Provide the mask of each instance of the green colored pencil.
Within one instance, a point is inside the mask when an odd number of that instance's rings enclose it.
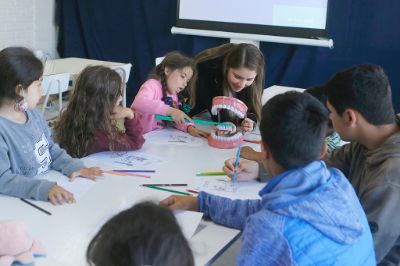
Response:
[[[155,186],[146,186],[146,187],[159,190],[170,192],[178,194],[190,196],[192,194],[188,193],[179,191],[170,189],[163,188]]]
[[[198,176],[224,176],[227,174],[223,172],[203,172],[195,175]]]
[[[196,119],[192,119],[192,121],[196,124],[213,125],[231,126],[231,124],[227,123],[223,123],[211,121],[202,120]],[[155,117],[157,119],[169,121],[173,121],[173,119],[169,116],[167,116],[156,114]],[[185,118],[185,122],[190,122],[190,121]]]

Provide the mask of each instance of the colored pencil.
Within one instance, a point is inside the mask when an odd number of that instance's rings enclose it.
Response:
[[[187,191],[192,193],[196,194],[200,193],[196,190],[192,189],[187,189]]]
[[[211,121],[195,119],[192,119],[193,123],[197,124],[210,125],[216,125],[227,126],[231,126],[231,124],[229,123],[223,123]],[[155,116],[156,119],[168,121],[173,121],[173,120],[170,116],[166,116],[157,114]],[[190,121],[185,118],[185,122],[189,123]]]
[[[187,186],[187,184],[143,184],[140,186]]]
[[[244,139],[243,141],[252,143],[257,144],[261,144],[261,141],[259,140],[250,140]]]
[[[34,204],[29,201],[26,200],[22,198],[20,198],[20,200],[29,205],[43,212],[48,215],[51,215],[51,213],[44,209]]]
[[[203,172],[195,175],[198,176],[223,176],[227,174],[223,172]]]
[[[103,170],[104,173],[115,174],[113,175],[128,176],[140,177],[147,178],[151,178],[151,176],[138,174],[134,173],[129,173],[121,172],[110,170]]]
[[[171,192],[177,194],[185,195],[188,196],[192,194],[189,193],[180,191],[169,189],[164,188],[155,186],[147,186],[145,187],[150,188],[164,191]]]
[[[128,170],[114,169],[116,170],[111,170],[115,172],[131,173],[141,172],[146,173],[154,173],[157,171],[153,170]]]

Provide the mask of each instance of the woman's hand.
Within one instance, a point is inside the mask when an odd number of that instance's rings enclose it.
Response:
[[[74,195],[60,186],[56,185],[49,191],[48,198],[53,205],[61,205],[65,203],[75,203]]]
[[[194,126],[188,126],[187,131],[190,135],[197,137],[209,138],[208,137],[210,134],[209,133],[197,128]]]
[[[185,119],[192,123],[193,122],[191,118],[182,111],[178,109],[171,107],[169,107],[167,114],[168,115],[170,115],[174,122],[178,124],[184,123],[186,122]]]
[[[254,121],[248,118],[246,118],[242,121],[241,125],[244,133],[249,133],[254,129],[255,123]]]
[[[97,176],[102,176],[103,174],[102,170],[98,167],[91,167],[89,168],[83,168],[78,171],[72,173],[69,177],[70,181],[72,181],[78,176],[84,177],[95,181]]]

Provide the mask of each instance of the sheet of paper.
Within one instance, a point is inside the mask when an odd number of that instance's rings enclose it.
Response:
[[[173,212],[181,228],[183,233],[187,239],[189,239],[193,236],[201,221],[203,214],[204,213],[198,212],[181,210],[177,210]]]
[[[65,189],[70,192],[73,193],[75,200],[78,200],[84,196],[91,188],[95,183],[97,181],[93,181],[89,179],[80,177],[75,178],[74,181],[69,181],[69,179],[65,176],[61,176],[56,180],[57,184]]]
[[[255,180],[247,181],[241,181],[236,183],[236,189],[233,189],[233,183],[229,179],[222,177],[217,178],[213,177],[198,177],[194,182],[189,184],[189,187],[198,191],[204,191],[216,195],[226,197],[233,199],[258,199],[260,198],[258,194],[261,189],[267,184],[265,183],[261,183]]]
[[[164,161],[160,158],[152,155],[134,151],[125,152],[121,151],[116,152],[103,152],[94,154],[84,158],[85,163],[89,166],[99,166],[100,163],[102,167],[113,169],[116,165],[136,167],[142,169],[151,169],[155,166],[163,162]]]
[[[155,143],[153,144],[175,145],[196,146],[207,145],[207,140],[203,138],[191,136],[190,134],[175,129],[169,128],[168,129],[158,130],[152,131],[144,135],[146,142]]]

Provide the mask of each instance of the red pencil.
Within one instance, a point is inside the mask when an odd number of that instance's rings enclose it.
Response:
[[[261,141],[259,140],[250,140],[244,139],[243,141],[252,143],[257,144],[261,144]]]
[[[199,192],[193,189],[187,189],[187,191],[195,194],[198,194]]]

